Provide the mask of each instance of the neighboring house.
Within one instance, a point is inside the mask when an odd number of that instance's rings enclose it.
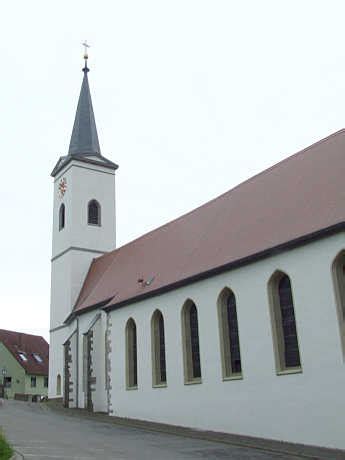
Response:
[[[68,155],[60,158],[53,171],[54,189],[51,299],[49,396],[60,397],[62,379],[65,405],[106,412],[118,416],[297,443],[345,449],[345,401],[344,392],[345,370],[345,129],[333,134],[261,173],[193,211],[115,250],[115,164],[101,155],[85,65],[82,85]]]
[[[16,396],[22,398],[27,396],[30,398],[37,395],[42,396],[47,396],[48,392],[49,347],[44,337],[0,329],[0,392],[3,393],[3,397],[11,399]]]

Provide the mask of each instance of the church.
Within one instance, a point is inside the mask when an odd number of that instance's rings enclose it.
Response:
[[[344,394],[345,372],[345,129],[334,133],[262,172],[215,199],[119,248],[115,248],[115,176],[118,165],[101,155],[89,85],[86,54],[82,84],[68,154],[59,159],[51,174],[54,180],[49,379],[49,398],[62,398],[66,407],[104,412],[116,416],[302,444],[344,449],[345,401]]]

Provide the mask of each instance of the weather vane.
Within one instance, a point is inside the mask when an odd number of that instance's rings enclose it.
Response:
[[[83,70],[87,71],[89,70],[87,66],[88,54],[88,48],[91,46],[87,43],[86,39],[82,44],[84,48],[84,52],[85,68]]]

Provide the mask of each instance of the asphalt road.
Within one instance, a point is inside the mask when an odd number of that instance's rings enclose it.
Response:
[[[29,403],[17,401],[5,401],[0,408],[0,424],[10,442],[18,453],[22,454],[24,459],[51,460],[91,460],[95,459],[112,460],[212,460],[220,459],[243,460],[301,460],[301,457],[272,453],[254,449],[232,446],[225,444],[160,433],[151,432],[136,428],[120,426],[80,417],[71,417],[63,413],[53,411],[42,404]]]

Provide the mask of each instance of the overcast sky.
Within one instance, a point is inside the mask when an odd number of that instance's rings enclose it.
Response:
[[[50,289],[50,271],[53,185],[50,173],[59,156],[67,153],[82,77],[82,43],[86,38],[91,46],[89,53],[89,78],[102,154],[120,165],[116,178],[118,246],[206,202],[282,159],[345,126],[345,1],[287,0],[234,1],[230,0],[161,0],[65,1],[18,0],[1,4],[0,53],[0,105],[1,203],[0,328],[43,334],[48,340]]]

